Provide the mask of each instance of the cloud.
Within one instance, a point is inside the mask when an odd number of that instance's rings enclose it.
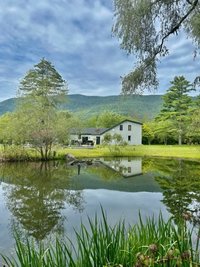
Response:
[[[173,80],[175,76],[184,76],[188,81],[193,82],[196,76],[199,75],[200,64],[198,58],[194,59],[194,47],[191,41],[192,40],[187,39],[184,33],[182,32],[181,31],[180,35],[172,37],[169,42],[169,48],[170,54],[164,58],[158,66],[158,76],[160,83],[160,84],[158,92],[159,93],[163,94],[170,86],[170,81],[172,81]]]
[[[44,0],[40,1],[22,0],[15,1],[10,0],[0,2],[0,83],[0,100],[14,96],[20,80],[33,65],[38,63],[41,58],[44,57],[51,61],[58,71],[69,84],[69,93],[78,93],[92,95],[110,95],[119,94],[121,89],[121,84],[120,77],[128,73],[134,65],[134,56],[127,56],[125,52],[120,49],[118,40],[112,37],[111,30],[113,22],[113,11],[112,0]],[[174,75],[186,73],[189,78],[195,76],[199,67],[197,63],[192,62],[192,53],[187,53],[191,48],[191,43],[182,35],[178,41],[170,40],[169,45],[172,53],[159,64],[158,74],[161,82],[159,92],[164,92],[169,81]]]

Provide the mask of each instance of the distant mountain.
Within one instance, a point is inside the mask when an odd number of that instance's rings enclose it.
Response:
[[[16,104],[16,98],[11,98],[6,100],[5,100],[1,102],[0,103],[0,115],[1,115],[7,112],[11,112],[15,110]]]
[[[61,109],[65,109],[77,113],[82,117],[90,117],[98,114],[102,112],[107,110],[117,112],[126,115],[130,115],[136,119],[140,120],[153,118],[160,111],[162,104],[162,95],[146,95],[138,96],[140,95],[126,96],[88,96],[76,94],[67,96],[67,102],[62,105]],[[0,115],[5,113],[14,111],[16,104],[16,98],[12,98],[7,100],[0,102]]]

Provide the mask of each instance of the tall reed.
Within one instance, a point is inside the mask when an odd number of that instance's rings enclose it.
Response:
[[[200,266],[200,260],[199,243],[200,231],[196,229],[188,230],[185,223],[175,227],[172,218],[165,222],[161,214],[156,221],[153,217],[144,222],[140,215],[138,224],[133,226],[125,227],[125,222],[121,221],[113,227],[109,226],[105,213],[102,211],[102,217],[100,221],[96,215],[94,219],[89,218],[89,230],[82,223],[80,231],[76,231],[76,240],[75,244],[65,237],[65,241],[56,240],[54,245],[45,246],[42,242],[38,245],[28,238],[23,242],[19,235],[15,233],[16,245],[16,258],[12,258],[4,255],[2,255],[5,264],[10,267],[115,267],[121,267],[166,266],[174,267],[177,266]]]

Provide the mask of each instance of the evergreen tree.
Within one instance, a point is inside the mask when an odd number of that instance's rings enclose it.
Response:
[[[24,138],[24,142],[27,142],[33,145],[40,153],[43,160],[47,160],[51,155],[51,151],[53,143],[55,143],[57,139],[57,124],[59,120],[57,110],[59,102],[60,103],[66,99],[66,95],[68,91],[65,80],[61,76],[50,62],[44,59],[42,59],[37,65],[27,73],[23,79],[20,84],[19,93],[21,101],[20,101],[17,114],[18,118],[17,129],[18,127],[18,132],[23,131]],[[63,124],[63,128],[67,125]],[[59,132],[61,132],[60,127],[59,128]]]
[[[66,82],[56,70],[52,64],[48,61],[43,58],[38,64],[34,66],[34,68],[28,71],[28,72],[22,80],[20,84],[19,91],[19,95],[21,96],[25,96],[25,97],[29,96],[33,98],[37,101],[41,101],[44,106],[49,105],[53,106],[53,105],[57,104],[58,97],[63,97],[67,94],[68,90],[67,89]]]
[[[164,121],[169,120],[171,123],[171,127],[173,127],[174,128],[170,130],[172,131],[176,131],[176,133],[178,140],[179,145],[181,145],[189,122],[189,110],[192,105],[192,98],[187,94],[191,91],[194,90],[189,82],[182,76],[178,76],[180,77],[175,77],[173,81],[171,82],[172,86],[168,89],[166,94],[163,97],[163,101],[164,101],[162,110],[156,119],[158,121]]]

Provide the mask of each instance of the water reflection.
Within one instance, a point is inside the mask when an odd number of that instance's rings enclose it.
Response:
[[[131,157],[126,158],[122,158],[116,157],[118,158],[101,158],[100,161],[106,166],[114,170],[119,173],[125,177],[130,177],[142,174],[142,158],[129,158]]]
[[[52,162],[44,163],[12,164],[5,164],[1,166],[1,171],[0,175],[4,184],[3,188],[6,196],[8,209],[13,213],[12,224],[14,228],[21,227],[38,240],[44,239],[50,232],[55,231],[58,233],[63,233],[63,218],[61,215],[61,211],[64,207],[64,203],[66,200],[68,204],[81,211],[83,201],[81,191],[67,190],[63,190],[70,186],[69,174],[74,170],[66,170],[64,165],[57,166]]]
[[[59,234],[68,233],[75,227],[80,225],[80,221],[87,222],[87,215],[92,216],[100,210],[100,204],[108,211],[109,222],[114,224],[121,218],[125,218],[130,223],[136,223],[139,209],[144,216],[150,216],[161,211],[167,216],[169,216],[168,212],[174,216],[176,221],[181,219],[184,212],[189,211],[193,213],[193,222],[199,222],[200,202],[200,164],[197,162],[191,162],[180,160],[169,160],[146,158],[120,158],[110,159],[106,158],[91,165],[83,165],[80,172],[77,171],[77,166],[68,166],[63,162],[4,164],[0,165],[0,201],[4,201],[11,214],[11,215],[6,214],[5,208],[0,208],[0,214],[1,218],[9,218],[11,226],[27,232],[39,241],[44,239],[53,233]],[[2,222],[0,227],[4,232],[6,222]],[[3,244],[0,239],[0,249]],[[0,238],[3,234],[0,231]]]
[[[155,171],[156,173],[155,178],[161,187],[163,191],[163,202],[166,206],[168,210],[174,217],[176,222],[182,220],[187,219],[191,221],[195,224],[200,224],[200,166],[199,162],[185,161],[181,159],[177,160],[167,160],[149,159],[144,161],[144,168],[146,168],[146,171]]]

